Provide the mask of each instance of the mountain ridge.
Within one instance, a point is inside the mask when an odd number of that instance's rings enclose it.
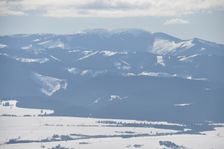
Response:
[[[1,71],[0,84],[0,97],[5,98],[15,98],[19,101],[18,105],[36,108],[49,108],[54,110],[57,115],[74,116],[88,116],[118,118],[145,119],[149,120],[154,119],[172,121],[201,121],[210,120],[219,122],[224,120],[222,116],[224,103],[223,99],[224,79],[224,70],[222,69],[224,62],[224,46],[195,38],[191,40],[182,40],[163,33],[150,33],[140,30],[131,30],[129,33],[121,31],[104,36],[104,30],[97,34],[97,30],[93,33],[89,33],[69,35],[54,35],[50,34],[44,35],[14,36],[0,37],[0,67]]]

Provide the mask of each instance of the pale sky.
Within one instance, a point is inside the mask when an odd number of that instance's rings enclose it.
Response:
[[[164,32],[178,37],[184,39],[189,39],[195,37],[220,43],[224,43],[224,0],[0,0],[0,34],[4,35],[7,34],[30,33],[45,33],[68,34],[87,29],[100,28],[110,29],[131,28],[137,28],[146,30],[152,32]]]

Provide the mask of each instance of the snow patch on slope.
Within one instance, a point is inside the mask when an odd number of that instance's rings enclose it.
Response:
[[[89,73],[91,71],[89,70],[84,70],[79,74],[82,76],[83,76]]]
[[[64,43],[59,40],[54,41],[50,40],[46,40],[48,41],[45,41],[37,43],[37,45],[43,46],[43,47],[51,49],[54,48],[59,48],[64,49],[65,46]]]
[[[109,57],[114,55],[118,53],[114,51],[104,50],[105,51],[100,51],[100,54],[103,54],[103,56]]]
[[[121,97],[117,95],[110,95],[110,99],[108,100],[112,101],[119,100],[127,99],[128,97],[127,96],[123,97]]]
[[[158,54],[165,54],[174,52],[176,49],[177,48],[179,47],[179,44],[178,44],[173,41],[158,39],[160,40],[156,40],[153,45],[153,51],[151,52]]]
[[[64,47],[64,43],[60,42],[58,43],[56,43],[50,46],[49,48],[59,48],[64,49],[65,45]]]
[[[67,67],[67,71],[72,74],[78,74],[79,72],[79,70],[77,68],[73,67],[69,67],[68,69]]]
[[[193,41],[192,40],[188,40],[186,41],[180,42],[181,44],[181,46],[179,47],[183,48],[188,49],[194,46]]]
[[[68,53],[75,53],[80,52],[80,50],[69,50]]]
[[[39,42],[41,40],[39,39],[34,39],[33,42]]]
[[[93,56],[99,52],[97,51],[93,52],[86,52],[91,54],[86,54],[86,55],[78,59],[79,61],[85,59],[89,58],[89,57]]]
[[[104,74],[108,72],[108,70],[97,70],[87,69],[83,69],[72,67],[68,67],[70,68],[66,68],[68,72],[74,75],[78,74],[83,77],[86,76],[90,77],[94,77]]]
[[[51,42],[49,41],[51,40],[46,40],[48,41],[45,41],[37,43],[37,45],[45,45]]]
[[[42,64],[47,62],[50,60],[47,58],[30,58],[18,57],[9,55],[6,53],[0,53],[0,55],[5,56],[20,62],[25,63],[38,63]]]
[[[130,72],[125,75],[126,76],[141,76],[156,77],[176,77],[175,73],[174,75],[168,73],[158,72],[148,72],[144,71],[140,73],[135,74],[137,73],[134,73]]]
[[[156,41],[155,39],[153,46],[152,53],[157,54],[163,55],[166,54],[175,52],[178,48],[181,48],[188,49],[194,46],[194,43],[193,45],[192,40],[184,41],[180,42],[168,41],[170,40],[157,39]]]
[[[38,63],[42,64],[47,62],[50,60],[47,58],[29,58],[15,57],[14,59],[20,62],[25,63]]]
[[[205,78],[196,78],[189,75],[190,76],[186,76],[185,79],[190,80],[192,80],[205,81],[209,79]]]
[[[148,72],[144,71],[140,73],[127,72],[129,73],[123,74],[123,76],[131,77],[132,76],[144,76],[153,77],[157,77],[172,78],[170,77],[175,78],[180,78],[190,80],[202,81],[206,81],[209,79],[205,78],[193,77],[189,75],[187,76],[175,74],[173,74],[162,72]]]
[[[130,70],[131,68],[131,66],[129,65],[130,64],[123,60],[120,60],[120,62],[115,62],[114,65],[118,70]]]
[[[7,47],[7,45],[3,44],[0,43],[0,49],[3,48]]]
[[[199,56],[196,54],[189,56],[178,56],[179,60],[179,61],[186,62],[191,62],[194,57]]]
[[[164,59],[163,61],[163,56],[157,56],[157,64],[160,64],[161,66],[165,66]]]
[[[37,73],[34,73],[34,77],[38,80],[38,83],[42,86],[41,91],[43,93],[48,96],[52,96],[53,94],[61,89],[64,89],[64,91],[67,87],[67,81],[63,79],[60,79],[49,76],[45,76]]]
[[[160,75],[160,73],[154,72],[142,72],[137,75],[139,76],[145,76],[156,77]]]
[[[183,107],[192,105],[192,103],[182,103],[180,104],[174,104],[174,106],[179,107]]]
[[[56,61],[61,62],[61,60],[57,58],[52,55],[49,56]]]
[[[100,97],[96,99],[95,99],[93,103],[96,104],[100,102],[101,98]]]
[[[21,47],[22,50],[28,50],[32,48],[32,44],[29,45]]]

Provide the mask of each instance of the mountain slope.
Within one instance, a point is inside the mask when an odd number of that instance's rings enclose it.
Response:
[[[177,121],[201,121],[210,120],[219,122],[224,120],[222,115],[223,109],[224,70],[222,69],[224,62],[224,45],[210,42],[196,38],[188,40],[184,40],[162,33],[151,33],[141,30],[106,30],[99,29],[83,31],[82,33],[66,35],[40,34],[0,36],[0,67],[1,71],[0,84],[0,94],[1,98],[15,98],[19,101],[18,105],[29,107],[44,108],[50,108],[54,109],[57,115],[89,116],[100,117],[123,118]]]

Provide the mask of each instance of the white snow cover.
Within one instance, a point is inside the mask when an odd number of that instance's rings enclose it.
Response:
[[[119,100],[127,99],[128,97],[127,96],[123,97],[121,97],[118,95],[110,95],[110,99],[108,100],[112,101]]]
[[[87,55],[93,52],[92,50],[87,50],[80,52],[85,55]],[[77,52],[79,52],[78,50]],[[76,51],[76,50],[75,49],[75,51]]]
[[[25,46],[24,46],[20,49],[24,50],[28,50],[32,48],[32,44],[29,45]]]
[[[58,43],[56,43],[48,47],[51,48],[59,48],[64,49],[65,45],[64,47],[64,43],[60,42]]]
[[[105,56],[109,57],[114,55],[118,53],[118,52],[106,50],[102,51],[100,51],[100,54],[104,54],[102,55]]]
[[[7,47],[7,45],[3,44],[0,43],[0,49],[3,48]]]
[[[82,60],[90,57],[93,56],[99,52],[97,51],[93,51],[95,52],[90,52],[90,54],[86,54],[86,55],[78,59],[78,60]],[[85,51],[84,50],[84,52],[85,52]]]
[[[18,116],[24,116],[28,115],[31,116],[46,115],[53,114],[54,112],[53,110],[45,109],[38,109],[22,108],[16,106],[16,105],[18,101],[16,100],[0,100],[0,115]]]
[[[167,78],[171,77],[175,77],[189,80],[205,81],[209,79],[205,78],[196,78],[189,75],[187,76],[175,74],[171,74],[162,72],[148,72],[144,71],[142,72],[137,74],[132,72],[124,73],[123,76],[131,77],[132,76],[141,76],[156,77],[166,77],[164,78],[169,77]]]
[[[135,134],[144,134],[146,133],[154,135],[158,133],[175,133],[179,131],[169,129],[149,128],[144,128],[122,127],[114,127],[117,125],[112,126],[110,125],[97,123],[100,121],[113,121],[117,122],[132,123],[127,120],[123,120],[101,119],[89,118],[67,117],[50,117],[0,117],[1,122],[0,125],[0,134],[1,132],[0,141],[1,145],[10,139],[14,139],[20,137],[19,139],[23,140],[39,140],[52,137],[54,135],[59,135],[80,134],[92,136],[95,135],[100,135],[104,136],[111,135],[128,135],[128,132],[132,132]],[[54,142],[49,142],[43,145],[48,145],[56,143],[63,143],[63,141],[57,142],[59,141],[52,141]],[[28,145],[33,143],[21,143],[15,145]],[[13,144],[3,146],[9,148],[13,146]],[[141,121],[137,121],[134,123],[143,124]],[[95,141],[101,141],[96,138],[95,137]],[[90,141],[93,139],[87,139],[86,141]],[[144,124],[149,123],[150,125],[150,122],[144,122]],[[70,141],[65,141],[69,144]],[[71,146],[74,147],[76,143]],[[40,141],[39,144],[43,144]],[[77,142],[78,144],[82,145]]]
[[[108,72],[108,70],[97,70],[85,69],[81,69],[72,67],[66,70],[69,70],[67,71],[73,74],[80,74],[80,76],[84,76],[88,75],[90,77],[96,77],[96,76],[104,74]]]
[[[120,60],[122,63],[126,65],[130,65],[127,61],[123,60]]]
[[[0,100],[0,104],[1,106],[5,106],[16,107],[16,105],[18,101],[16,100]]]
[[[173,41],[158,39],[160,40],[155,40],[153,46],[153,51],[152,51],[153,53],[162,54],[170,53],[175,51],[177,47],[178,49],[179,45],[180,44],[178,44]]]
[[[48,40],[46,41],[45,41],[37,43],[37,45],[44,45],[49,43],[50,42],[52,41]]]
[[[209,79],[205,78],[195,78],[189,75],[190,76],[185,77],[185,79],[192,80],[205,81]]]
[[[20,62],[27,63],[38,63],[42,64],[47,62],[50,60],[47,58],[29,58],[15,57],[14,59]]]
[[[163,55],[168,53],[172,53],[176,51],[178,48],[182,48],[187,49],[192,47],[195,45],[192,42],[192,40],[190,40],[179,42],[175,43],[177,42],[166,40],[160,39],[156,39],[153,44],[152,54],[153,53]]]
[[[33,42],[37,42],[41,40],[39,39],[34,39]]]
[[[100,97],[96,99],[96,101],[95,99],[93,103],[95,104],[100,103],[98,102],[102,99]]]
[[[191,62],[193,58],[199,56],[196,54],[189,56],[178,56],[179,60],[180,61],[187,62]]]
[[[6,53],[0,53],[0,55],[6,56],[20,62],[25,63],[38,63],[42,64],[47,62],[50,60],[47,58],[30,58],[18,57],[9,55]]]
[[[126,51],[121,51],[123,52],[119,52],[119,54],[123,55],[127,55],[129,53]],[[135,53],[137,52],[132,52]]]
[[[91,71],[89,70],[84,70],[79,74],[82,76],[83,76],[89,73]]]
[[[45,41],[37,43],[37,45],[40,45],[46,48],[51,48],[49,49],[55,48],[59,48],[64,49],[65,46],[64,43],[59,40],[54,41],[52,40],[49,40]]]
[[[207,50],[203,47],[199,50],[202,51]]]
[[[181,46],[179,47],[183,48],[188,49],[194,46],[193,42],[192,44],[193,40],[187,40],[179,43],[181,43]]]
[[[67,87],[67,81],[63,79],[60,79],[49,76],[45,76],[37,73],[34,73],[35,78],[40,82],[37,83],[41,84],[41,92],[48,96],[52,96],[55,92],[61,90],[59,89],[64,89],[64,91]]]
[[[10,56],[6,53],[0,53],[0,55],[8,57]]]
[[[131,67],[126,61],[122,60],[119,61],[121,62],[115,62],[114,65],[118,70],[130,70],[131,68]]]
[[[142,76],[157,77],[177,77],[177,75],[176,74],[172,74],[160,72],[148,72],[144,71],[142,72],[137,74],[135,73],[130,72],[125,75],[126,76]]]
[[[135,73],[129,72],[126,75],[126,76],[138,76]],[[125,74],[124,74],[125,75]]]
[[[145,76],[156,77],[160,75],[159,73],[155,72],[142,72],[137,75],[139,76]]]
[[[192,103],[182,103],[180,104],[174,104],[174,106],[179,107],[183,107],[192,105]]]
[[[73,67],[69,67],[68,69],[67,67],[67,71],[70,73],[75,74],[79,73],[79,72],[78,68]]]
[[[70,50],[67,52],[72,53],[76,53],[81,51],[79,50]]]
[[[61,62],[61,60],[56,57],[52,55],[50,55],[51,58],[57,61]]]
[[[165,66],[164,59],[163,61],[163,56],[157,56],[157,64],[160,64],[161,66]]]
[[[106,149],[104,148],[113,149],[123,149],[128,148],[132,149],[139,148],[147,148],[154,149],[167,148],[163,146],[160,146],[159,141],[170,141],[182,146],[187,149],[212,149],[210,148],[219,149],[223,149],[224,143],[223,139],[224,135],[224,127],[216,127],[215,130],[203,132],[203,135],[199,134],[172,134],[179,131],[168,129],[164,129],[148,127],[124,127],[110,126],[113,124],[101,124],[97,122],[102,121],[112,121],[118,123],[122,122],[127,124],[131,123],[140,124],[153,124],[172,125],[183,126],[179,124],[163,122],[139,121],[134,120],[102,119],[91,118],[71,117],[11,117],[1,116],[0,119],[0,140],[1,148],[8,149],[29,148],[34,149],[38,149],[42,147],[47,148],[53,148],[59,144],[63,147],[69,148],[88,149]],[[120,138],[122,137],[112,137],[70,140],[64,141],[42,142],[27,143],[7,144],[3,144],[10,139],[25,140],[39,140],[48,138],[52,138],[53,135],[64,135],[77,134],[93,136],[97,136],[120,135],[120,134],[129,136],[131,134],[129,132],[136,134],[145,134],[145,133],[154,135],[158,133],[170,133],[171,135],[147,136]]]

